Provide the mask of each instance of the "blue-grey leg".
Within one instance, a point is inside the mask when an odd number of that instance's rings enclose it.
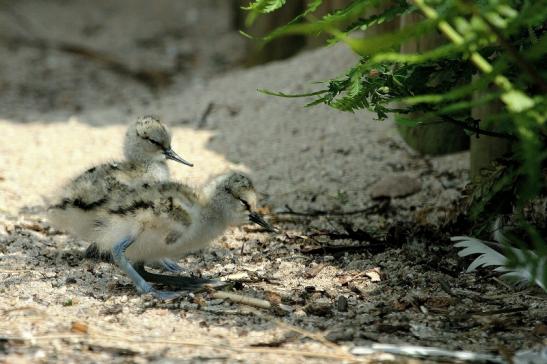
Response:
[[[180,266],[175,262],[167,258],[160,260],[160,264],[163,269],[168,272],[175,273],[179,273],[183,271],[183,268]]]
[[[135,239],[131,238],[126,238],[115,245],[112,249],[112,256],[115,263],[128,275],[135,285],[139,293],[150,293],[157,298],[168,300],[178,297],[180,294],[176,292],[163,291],[159,291],[153,288],[132,266],[125,255],[125,252],[129,246],[134,243]]]

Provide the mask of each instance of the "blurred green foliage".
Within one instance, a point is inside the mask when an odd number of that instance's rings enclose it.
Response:
[[[485,226],[500,213],[510,213],[518,215],[529,202],[546,192],[547,167],[547,0],[353,0],[341,9],[319,17],[313,16],[323,0],[309,0],[304,11],[287,24],[256,40],[264,43],[288,34],[329,35],[328,44],[343,42],[360,56],[360,60],[340,77],[320,83],[324,87],[309,93],[291,95],[265,90],[260,90],[269,94],[286,97],[314,97],[308,106],[323,103],[342,111],[365,109],[375,112],[379,119],[384,119],[391,113],[396,113],[396,120],[407,125],[420,125],[439,121],[459,125],[471,134],[485,134],[509,140],[513,143],[513,154],[506,159],[492,164],[472,185],[470,196],[470,216]],[[407,42],[417,41],[425,35],[439,34],[444,36],[448,42],[425,52],[410,54],[400,53],[401,46]],[[363,36],[363,31],[412,13],[421,14],[421,20],[386,33]],[[285,0],[255,0],[245,8],[249,13],[248,22],[259,21],[259,14],[274,12],[285,4]],[[494,103],[503,105],[500,111],[480,120],[472,119],[470,110]],[[528,226],[529,238],[534,241],[542,256],[547,255],[544,238],[538,237],[533,227]]]

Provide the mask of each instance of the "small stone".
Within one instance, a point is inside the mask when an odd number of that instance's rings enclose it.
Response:
[[[115,304],[111,306],[108,306],[102,309],[99,314],[102,315],[116,315],[123,312],[123,305],[119,304]]]
[[[392,198],[409,196],[420,191],[421,189],[421,183],[418,179],[405,175],[391,175],[383,178],[374,184],[369,189],[370,198],[376,199],[389,197]]]
[[[182,301],[179,306],[180,309],[187,311],[194,311],[198,309],[199,307],[199,305],[195,303],[191,303],[186,301]]]
[[[313,302],[312,302],[304,307],[304,310],[307,314],[319,316],[326,316],[331,314],[331,304],[330,300],[326,299],[319,299]]]
[[[302,318],[307,316],[306,312],[305,311],[301,309],[297,309],[294,313],[294,316],[298,318]]]
[[[347,270],[355,270],[360,271],[365,270],[365,268],[371,263],[368,261],[360,259],[350,261],[347,266]]]
[[[348,341],[352,341],[354,338],[354,330],[351,328],[347,328],[345,329],[335,329],[327,334],[325,338],[330,341],[333,342]]]
[[[366,272],[365,273],[366,276],[371,279],[372,282],[379,282],[381,281],[381,277],[380,268],[376,267],[376,268],[371,269]]]
[[[224,301],[224,299],[215,299],[208,301],[208,305],[211,306],[219,305],[223,303]]]
[[[346,297],[344,296],[339,296],[336,301],[336,307],[339,312],[347,312],[348,310],[348,302]]]

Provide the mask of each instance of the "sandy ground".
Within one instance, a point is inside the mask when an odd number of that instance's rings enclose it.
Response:
[[[341,47],[313,51],[285,61],[247,70],[234,70],[221,75],[229,61],[219,66],[210,60],[225,52],[225,59],[235,59],[234,52],[218,50],[216,55],[176,36],[167,42],[166,48],[184,45],[202,59],[196,63],[195,72],[178,72],[170,86],[154,93],[142,85],[68,54],[26,48],[10,49],[10,57],[2,59],[0,81],[4,87],[0,100],[0,361],[13,362],[259,362],[350,361],[349,349],[370,343],[415,344],[504,355],[515,350],[545,346],[547,308],[544,295],[533,289],[515,292],[490,273],[464,274],[465,264],[450,246],[446,234],[434,229],[449,215],[466,182],[467,153],[431,159],[417,156],[403,144],[391,122],[377,122],[370,113],[340,113],[323,106],[304,108],[305,100],[276,98],[257,93],[257,87],[296,93],[315,89],[312,81],[334,77],[355,59]],[[206,252],[185,258],[178,263],[192,272],[208,277],[226,277],[238,282],[234,292],[271,301],[275,309],[254,309],[198,293],[167,304],[137,294],[129,281],[114,265],[83,260],[82,255],[87,244],[51,229],[44,216],[46,203],[64,181],[96,163],[121,158],[121,144],[126,125],[142,114],[157,114],[173,131],[173,148],[196,165],[193,169],[172,165],[173,178],[197,186],[213,175],[233,168],[250,172],[260,193],[263,211],[284,233],[271,236],[251,226],[230,230]],[[28,17],[41,11],[40,21],[58,20],[45,35],[95,46],[134,63],[120,24],[129,24],[127,31],[139,39],[145,35],[163,34],[181,21],[187,34],[199,34],[219,46],[235,39],[221,21],[215,31],[197,27],[206,7],[223,3],[207,0],[183,19],[175,11],[146,14],[163,22],[133,23],[124,19],[123,4],[88,8],[81,2],[53,1],[44,9],[40,2],[22,2],[18,11]],[[381,204],[369,198],[376,181],[408,175],[421,188],[416,193]],[[319,216],[283,214],[290,209],[300,212],[322,210],[330,213]],[[85,13],[81,24],[73,19],[73,6]],[[366,212],[347,214],[376,204],[383,207]],[[138,59],[145,65],[158,49]],[[103,11],[115,14],[106,22],[100,22]],[[380,356],[379,361],[403,361],[390,356]],[[47,70],[60,76],[42,78]],[[41,56],[54,63],[36,62]],[[211,103],[212,111],[202,118]]]

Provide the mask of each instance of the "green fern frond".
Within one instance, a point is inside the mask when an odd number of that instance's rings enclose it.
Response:
[[[360,18],[358,19],[343,30],[344,33],[350,33],[359,30],[364,31],[368,29],[373,26],[391,21],[404,14],[417,9],[412,6],[406,1],[399,0],[395,5],[389,7],[378,14],[371,15],[365,18]]]
[[[376,112],[379,119],[386,118],[388,113],[399,112],[398,123],[414,124],[449,121],[476,132],[479,124],[470,117],[471,109],[497,100],[505,106],[500,111],[481,120],[480,127],[493,128],[498,136],[514,139],[513,154],[508,163],[493,168],[475,188],[472,200],[472,217],[476,219],[520,206],[547,188],[542,170],[547,160],[547,72],[543,66],[547,61],[547,0],[509,2],[496,0],[462,1],[397,0],[388,2],[392,5],[372,16],[370,11],[388,3],[382,0],[354,0],[347,6],[317,19],[312,16],[321,1],[308,1],[306,10],[287,25],[274,31],[263,39],[270,40],[283,35],[328,33],[334,36],[335,40],[344,42],[362,58],[341,77],[328,81],[322,90],[302,94],[290,95],[280,92],[264,91],[270,94],[285,97],[315,97],[306,107],[322,103],[343,111],[366,109]],[[425,15],[425,20],[395,31],[361,38],[355,37],[357,31],[366,30],[415,10]],[[438,31],[446,37],[447,43],[417,54],[400,54],[399,49],[401,44]],[[422,116],[411,119],[404,116],[409,113]],[[264,4],[268,1],[253,1]],[[394,102],[403,106],[394,107]]]
[[[263,14],[272,12],[282,7],[286,2],[286,0],[255,0],[254,2],[248,3],[250,4],[242,9],[249,10],[258,12]]]
[[[289,98],[298,98],[310,96],[315,96],[323,94],[329,91],[326,90],[322,90],[314,92],[297,94],[287,94],[282,92],[278,92],[265,89],[258,89],[257,91],[268,95]]]
[[[267,42],[286,34],[290,34],[290,27],[298,23],[303,19],[311,14],[317,10],[319,6],[323,3],[323,0],[311,0],[307,5],[305,11],[294,18],[285,25],[279,27],[261,39]]]

